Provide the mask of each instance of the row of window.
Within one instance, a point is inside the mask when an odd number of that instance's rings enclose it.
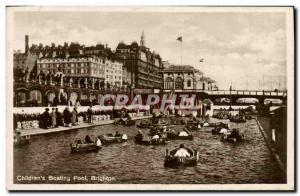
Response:
[[[108,75],[107,74],[106,79],[111,79],[112,80],[113,79],[118,80],[122,80],[122,77],[120,76],[116,76]]]

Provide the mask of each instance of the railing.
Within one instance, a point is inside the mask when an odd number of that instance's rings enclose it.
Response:
[[[212,91],[205,90],[204,92],[210,95],[255,95],[262,96],[262,95],[269,96],[280,96],[284,97],[287,96],[287,92],[285,91],[254,91],[238,90],[230,91],[226,90]]]
[[[81,84],[79,86],[74,84],[70,85],[66,82],[65,81],[61,87],[61,85],[54,82],[52,83],[48,82],[44,83],[40,83],[36,81],[32,81],[27,83],[25,82],[15,81],[14,84],[17,85],[25,85],[29,87],[32,86],[39,86],[42,88],[46,87],[46,86],[50,87],[59,88],[67,88],[80,90],[87,89],[97,91],[101,91],[102,94],[117,93],[130,93],[130,89],[128,88],[112,87],[108,88],[96,86],[95,85],[93,89],[91,84],[86,86]]]
[[[287,95],[287,91],[261,91],[237,90],[231,90],[233,91],[227,90],[212,90],[194,89],[177,89],[173,91],[177,93],[183,92],[182,93],[186,92],[188,93],[195,92],[199,93],[200,92],[206,93],[209,95],[242,95],[259,96],[267,96],[282,97],[286,97]],[[164,92],[170,92],[174,90],[166,89],[165,88]]]

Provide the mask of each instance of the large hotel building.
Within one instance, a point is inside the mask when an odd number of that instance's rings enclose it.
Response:
[[[140,46],[135,42],[129,45],[120,42],[114,52],[107,45],[99,44],[92,46],[87,46],[74,42],[70,44],[56,45],[53,42],[51,45],[35,44],[29,45],[29,36],[25,35],[25,53],[18,51],[14,53],[14,93],[15,105],[26,105],[27,102],[37,101],[39,105],[44,105],[53,101],[54,97],[60,97],[62,93],[68,99],[72,99],[72,103],[77,99],[83,100],[90,99],[97,99],[102,96],[103,90],[136,88],[145,89],[163,89],[163,79],[161,71],[163,68],[161,57],[156,53],[149,50],[145,45],[145,37],[143,32],[141,39]],[[40,88],[36,85],[40,84]]]
[[[116,49],[115,55],[119,61],[123,62],[123,72],[124,82],[133,88],[142,89],[163,89],[163,77],[161,71],[163,68],[162,60],[159,54],[158,54],[146,47],[145,40],[145,36],[143,31],[140,42],[139,46],[137,42],[130,43],[132,44],[119,43]]]
[[[98,100],[106,90],[118,92],[121,88],[126,92],[146,94],[153,93],[155,89],[191,89],[214,90],[214,81],[209,78],[204,77],[202,72],[190,66],[175,66],[161,59],[160,55],[146,47],[145,40],[144,31],[141,36],[140,43],[134,42],[130,44],[119,43],[113,52],[107,45],[99,44],[92,46],[87,46],[74,42],[70,44],[56,45],[53,42],[51,46],[41,44],[37,45],[33,43],[29,48],[29,37],[25,35],[25,53],[18,51],[14,53],[14,104],[20,106],[31,105],[26,103],[36,102],[40,105],[46,105],[53,102],[53,99],[59,97],[63,94],[65,98],[73,103],[77,100]]]

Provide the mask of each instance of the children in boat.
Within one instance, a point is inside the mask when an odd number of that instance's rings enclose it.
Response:
[[[189,136],[187,129],[185,128],[184,130],[179,132],[179,136]]]
[[[98,147],[102,146],[101,139],[100,141],[100,136],[98,136],[96,143],[97,148]]]
[[[117,131],[116,130],[115,137],[121,137],[121,134]]]
[[[127,134],[123,134],[122,136],[122,140],[127,140],[128,139]]]
[[[137,133],[136,138],[138,141],[142,141],[143,139],[143,135],[141,131],[142,130],[138,130],[138,135]]]
[[[228,132],[229,131],[225,128],[222,128],[219,133],[222,134],[226,135]]]
[[[184,148],[184,144],[180,144],[179,148],[175,154],[174,156],[177,157],[190,157],[190,155],[188,151]]]
[[[90,135],[86,135],[85,139],[85,143],[93,143],[93,142],[89,136]]]
[[[157,134],[153,136],[152,139],[155,140],[159,139],[159,135]]]

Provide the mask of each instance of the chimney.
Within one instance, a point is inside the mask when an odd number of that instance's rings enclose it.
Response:
[[[29,36],[27,35],[25,35],[25,54],[27,54],[29,49]]]
[[[54,49],[52,52],[52,56],[53,58],[56,57],[56,51]]]

